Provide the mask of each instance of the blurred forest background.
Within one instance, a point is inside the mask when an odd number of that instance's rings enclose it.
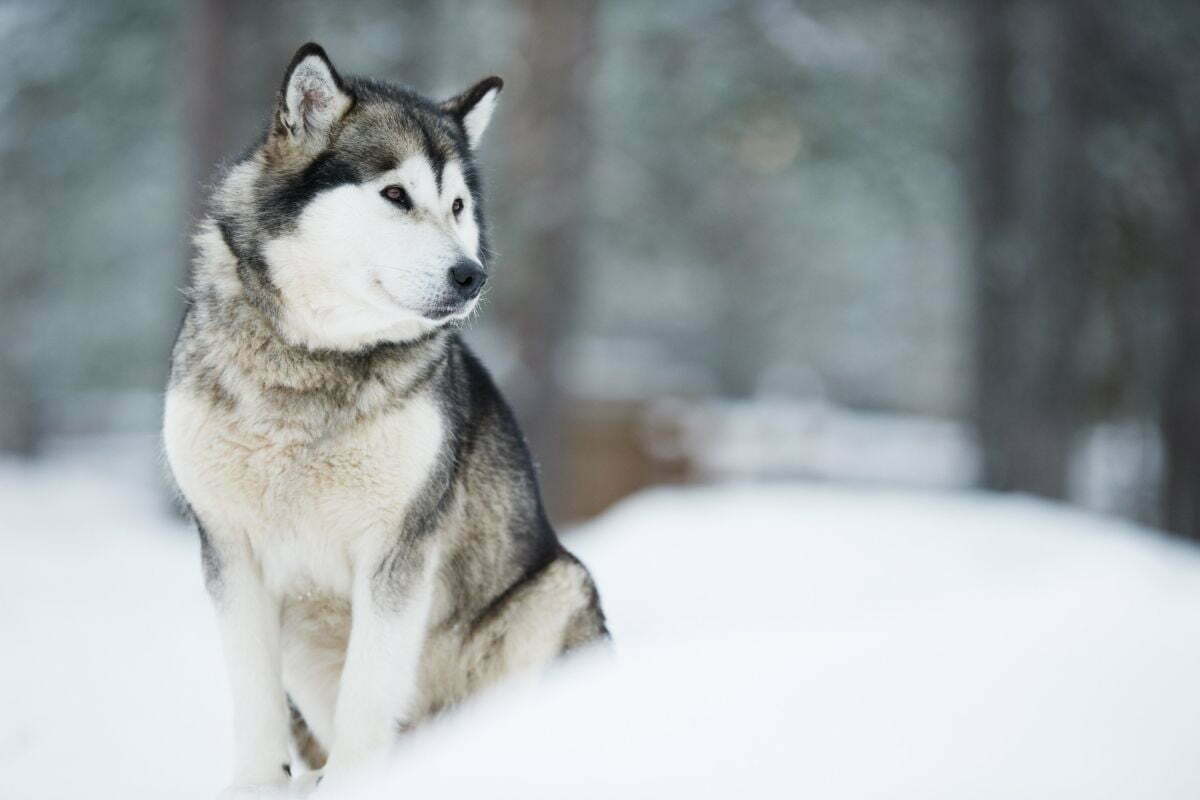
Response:
[[[636,488],[658,483],[801,478],[1033,492],[1200,537],[1200,17],[1195,0],[967,0],[679,0],[675,2],[516,0],[309,2],[209,0],[8,0],[0,9],[0,449],[32,457],[63,437],[156,431],[169,350],[181,312],[190,234],[216,166],[237,156],[262,129],[288,57],[306,39],[321,41],[340,70],[399,81],[442,98],[491,73],[507,83],[481,155],[498,258],[491,300],[468,334],[516,405],[541,466],[552,509],[561,520],[587,518]]]

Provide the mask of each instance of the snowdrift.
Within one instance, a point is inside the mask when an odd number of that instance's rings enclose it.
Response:
[[[584,654],[542,678],[499,689],[409,739],[383,764],[319,793],[332,798],[459,797],[818,797],[825,798],[1200,797],[1200,689],[1200,554],[1147,530],[1029,500],[801,485],[656,490],[632,499],[566,540],[596,573],[616,640],[612,652]],[[33,469],[0,464],[0,789],[1,798],[213,798],[227,776],[229,715],[216,633],[201,583],[196,542],[184,525],[169,518],[149,479],[108,452],[104,457],[67,454]]]

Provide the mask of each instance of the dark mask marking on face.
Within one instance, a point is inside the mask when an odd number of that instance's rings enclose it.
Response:
[[[261,204],[262,224],[269,233],[275,234],[295,221],[305,207],[318,193],[341,185],[361,182],[360,172],[349,162],[333,151],[328,151],[320,155],[299,174],[276,185],[268,198]]]
[[[444,170],[447,159],[446,154],[437,144],[427,125],[423,122],[418,122],[423,137],[425,153],[434,173],[437,188],[439,195],[442,189]]]

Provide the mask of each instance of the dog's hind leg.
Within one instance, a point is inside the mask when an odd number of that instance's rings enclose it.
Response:
[[[423,678],[430,709],[435,710],[453,704],[465,696],[511,675],[534,674],[561,655],[588,644],[608,640],[608,633],[594,583],[585,568],[564,550],[544,567],[511,588],[468,625],[455,658],[443,657],[425,667]]]

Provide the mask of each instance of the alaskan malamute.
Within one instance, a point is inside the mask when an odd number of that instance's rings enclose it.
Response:
[[[165,447],[171,469],[199,530],[206,584],[217,609],[235,710],[235,787],[288,783],[294,753],[331,776],[388,746],[400,732],[509,673],[546,664],[560,654],[608,636],[595,587],[586,569],[560,545],[543,509],[532,462],[512,414],[483,367],[461,340],[456,329],[475,308],[488,275],[488,249],[475,151],[503,84],[494,76],[441,103],[383,82],[340,77],[320,46],[308,43],[289,64],[267,130],[258,145],[222,177],[200,230],[185,319],[174,350],[164,418]]]

